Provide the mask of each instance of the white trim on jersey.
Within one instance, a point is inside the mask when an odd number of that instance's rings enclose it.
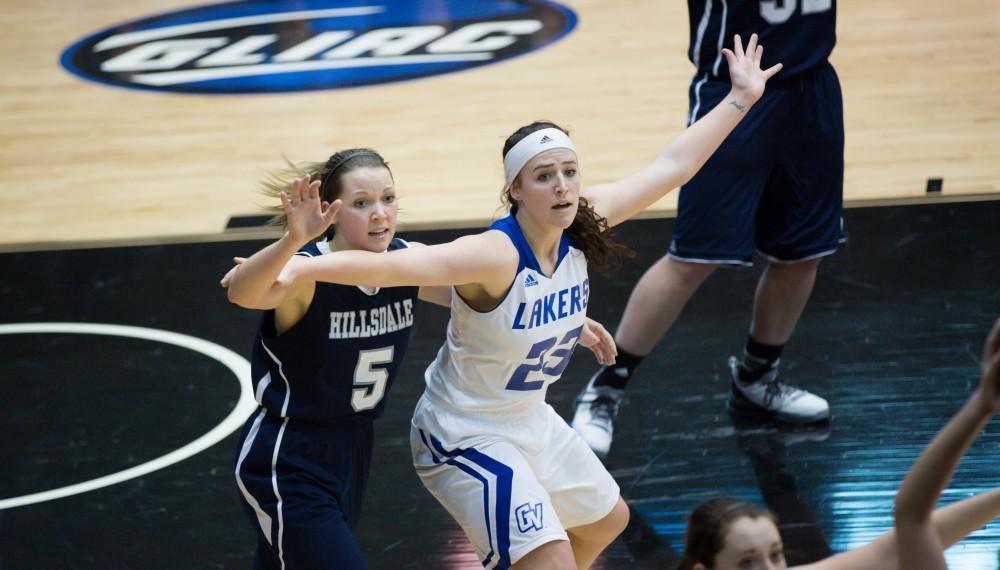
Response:
[[[255,392],[255,400],[261,405],[263,405],[263,395],[265,391],[271,382],[271,376],[269,370],[265,375],[258,383],[257,389]]]
[[[322,240],[314,243],[320,252],[322,256],[333,252],[329,244],[329,240]],[[357,288],[368,296],[374,296],[378,294],[381,288],[377,287],[373,288],[357,285]],[[400,238],[396,238],[408,247],[408,244]],[[310,257],[314,257],[306,252],[298,252],[309,256]]]
[[[695,94],[695,102],[688,119],[688,126],[692,125],[695,121],[701,105],[701,101],[700,90],[703,84],[707,82],[709,75],[706,71],[703,78],[697,82],[694,88]]]
[[[286,416],[289,403],[291,390],[290,383],[285,375],[282,363],[273,353],[262,340],[261,345],[270,357],[278,366],[278,370],[285,384],[286,389],[286,393],[281,411],[281,415],[284,419],[277,436],[272,458],[272,486],[277,502],[276,509],[278,517],[278,543],[277,547],[279,559],[283,568],[285,568],[285,563],[283,557],[283,521],[282,500],[277,483],[276,464],[281,442],[285,428],[289,420]]]
[[[240,491],[246,501],[253,509],[257,516],[258,523],[266,539],[271,543],[271,532],[272,520],[270,516],[261,508],[259,503],[246,487],[241,476],[241,468],[259,432],[260,426],[267,412],[262,409],[256,417],[248,434],[242,446],[235,470],[236,481]]]
[[[724,265],[738,265],[748,267],[752,267],[754,263],[736,259],[721,259],[723,260],[684,257],[668,252],[667,256],[679,261],[690,263]]]
[[[723,55],[722,50],[724,43],[726,32],[726,22],[728,10],[727,0],[722,0],[723,9],[721,14],[720,29],[717,48],[717,54],[716,59],[713,65],[713,70],[712,74],[717,77],[719,73],[719,67],[721,63]]]
[[[697,69],[700,69],[700,55],[702,42],[709,22],[713,4],[713,0],[705,0],[705,6],[696,34],[696,39],[691,54],[691,59]]]
[[[262,340],[261,345],[270,357],[278,366],[279,373],[285,383],[286,393],[280,414],[281,417],[285,417],[287,413],[287,409],[290,401],[290,384],[284,373],[282,363],[271,351]]]
[[[285,429],[290,419],[286,417],[282,423],[277,435],[272,457],[271,470],[272,468],[272,485],[273,491],[277,500],[276,506],[276,510],[278,517],[278,543],[277,547],[279,560],[281,564],[282,570],[286,568],[284,559],[283,542],[283,533],[284,529],[283,520],[283,500],[278,489],[276,466],[281,443]]]

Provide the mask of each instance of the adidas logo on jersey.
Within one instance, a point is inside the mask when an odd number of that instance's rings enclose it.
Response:
[[[528,274],[524,282],[524,287],[529,287],[536,286],[538,285],[538,281],[534,278],[532,274]]]
[[[589,279],[585,279],[581,284],[571,286],[543,296],[532,301],[519,303],[511,329],[520,330],[537,328],[562,319],[567,318],[577,313],[585,312],[589,298]],[[533,279],[533,284],[537,285],[538,281]]]
[[[543,144],[548,143],[554,141],[547,135],[543,135],[543,136],[538,142],[538,144]]]

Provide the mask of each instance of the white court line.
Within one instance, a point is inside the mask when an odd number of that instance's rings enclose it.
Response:
[[[250,364],[245,358],[226,348],[214,343],[187,335],[149,328],[95,323],[52,323],[20,323],[0,325],[0,334],[58,333],[118,336],[155,341],[186,348],[217,360],[231,370],[236,377],[240,386],[240,396],[234,408],[224,420],[208,432],[180,448],[143,464],[121,471],[84,482],[23,496],[0,499],[0,510],[57,499],[102,488],[145,475],[179,462],[196,454],[219,442],[241,427],[249,415],[256,407],[250,382]]]
[[[340,17],[361,16],[376,14],[384,11],[384,6],[363,6],[361,7],[289,12],[213,20],[199,23],[170,26],[114,35],[103,40],[93,48],[94,53],[136,43],[188,34],[247,26],[292,21]]]

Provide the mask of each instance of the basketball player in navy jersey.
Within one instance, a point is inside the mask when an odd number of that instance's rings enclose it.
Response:
[[[237,264],[221,281],[234,304],[263,311],[252,354],[252,373],[259,409],[249,418],[241,436],[236,464],[236,481],[259,540],[254,569],[365,568],[363,558],[353,534],[359,518],[373,445],[373,421],[381,415],[407,346],[413,319],[413,303],[416,298],[448,307],[451,295],[450,288],[428,286],[370,287],[301,280],[289,287],[273,287],[277,274],[292,256],[311,258],[337,251],[359,250],[379,253],[423,245],[394,238],[397,217],[396,196],[392,174],[381,156],[369,149],[352,149],[333,154],[326,163],[305,165],[275,174],[265,185],[265,191],[282,199],[281,213],[276,220],[288,229],[284,236],[248,259],[237,258]],[[594,352],[600,362],[614,362],[612,337],[600,324],[588,319],[580,341]]]
[[[726,52],[732,83],[723,103],[685,131],[642,169],[617,181],[581,189],[578,158],[567,132],[550,122],[537,122],[517,130],[504,144],[505,200],[511,212],[480,234],[464,236],[449,243],[377,254],[358,250],[290,261],[274,287],[281,288],[322,281],[392,287],[406,285],[453,286],[447,340],[425,373],[427,387],[414,412],[410,437],[414,463],[423,484],[462,526],[486,568],[565,570],[588,568],[607,545],[624,529],[629,515],[617,484],[580,436],[544,401],[548,385],[558,380],[577,344],[588,345],[583,339],[589,296],[588,264],[613,268],[623,248],[609,240],[606,229],[630,218],[694,175],[762,94],[765,83],[781,66],[761,70],[762,49],[751,35],[745,52],[740,39]]]
[[[730,45],[732,36],[757,33],[768,49],[764,64],[781,61],[785,69],[768,84],[767,92],[696,176],[681,189],[674,235],[666,256],[653,264],[635,286],[615,336],[618,352],[616,364],[598,369],[578,397],[572,424],[598,455],[608,454],[612,441],[614,420],[632,374],[675,321],[694,292],[719,266],[749,266],[757,251],[768,261],[757,287],[749,333],[741,358],[730,357],[731,383],[730,408],[744,414],[798,424],[817,422],[829,419],[829,405],[823,398],[785,383],[778,377],[779,358],[810,296],[820,259],[835,252],[845,238],[842,217],[843,158],[844,141],[841,92],[837,76],[827,59],[835,43],[836,1],[828,0],[688,0],[691,40],[689,57],[697,69],[690,88],[689,124],[699,120],[723,101],[731,86],[722,49]]]
[[[370,149],[352,149],[333,154],[326,163],[305,165],[273,176],[264,189],[282,198],[281,221],[287,230],[283,237],[242,262],[222,280],[231,301],[244,307],[263,310],[252,352],[252,379],[259,408],[248,420],[240,438],[235,471],[237,485],[258,538],[255,569],[365,569],[364,559],[352,533],[359,520],[373,446],[373,421],[382,414],[388,394],[407,348],[417,297],[447,306],[450,293],[446,288],[420,287],[367,288],[301,280],[286,288],[272,288],[276,276],[292,256],[319,257],[332,251],[361,250],[380,253],[409,247],[405,241],[394,237],[397,216],[396,193],[391,172],[381,156]]]

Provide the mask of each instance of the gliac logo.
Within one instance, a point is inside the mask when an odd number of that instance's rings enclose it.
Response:
[[[525,0],[498,2],[490,0],[386,0],[367,3],[357,0],[287,0],[283,1],[245,1],[205,6],[146,18],[104,30],[78,41],[62,54],[61,63],[68,70],[84,78],[121,87],[188,93],[217,94],[267,93],[342,88],[404,80],[458,71],[511,58],[549,45],[569,33],[577,25],[574,12],[549,0]]]

